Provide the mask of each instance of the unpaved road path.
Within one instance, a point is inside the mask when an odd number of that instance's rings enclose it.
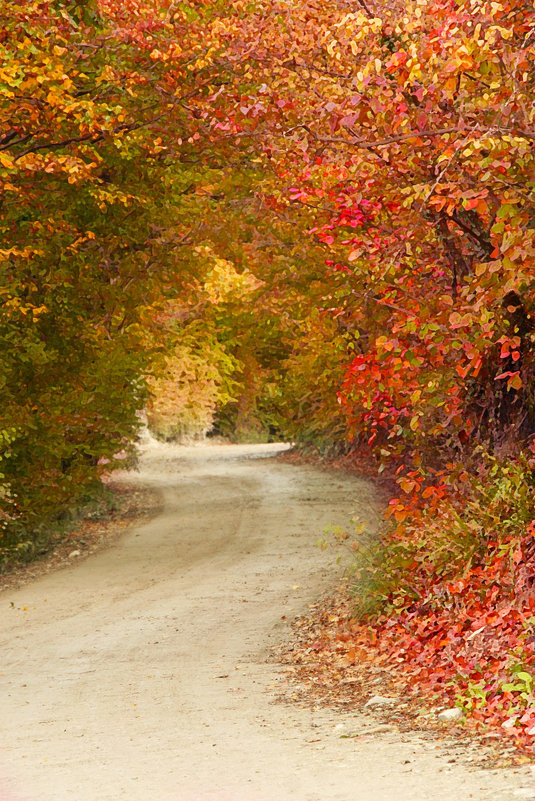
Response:
[[[111,547],[71,567],[0,595],[1,686],[0,801],[446,801],[504,801],[530,797],[530,770],[472,771],[461,764],[451,764],[439,744],[395,733],[374,734],[371,718],[273,703],[278,668],[264,662],[269,646],[288,636],[288,622],[335,580],[337,570],[314,545],[328,523],[345,523],[352,510],[373,518],[374,498],[369,486],[354,477],[252,457],[266,455],[271,446],[177,448],[148,446],[136,479],[160,489],[162,510],[155,518],[133,529]],[[342,732],[373,732],[360,740],[341,739]]]

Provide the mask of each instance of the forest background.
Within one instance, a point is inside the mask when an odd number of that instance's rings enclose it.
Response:
[[[397,0],[386,5],[373,0],[220,2],[3,0],[0,28],[1,409],[0,454],[2,558],[32,557],[47,547],[50,531],[98,490],[102,474],[132,461],[143,408],[156,435],[164,439],[212,431],[235,438],[282,438],[354,461],[365,455],[398,483],[380,543],[353,546],[362,551],[357,612],[381,634],[379,647],[424,687],[452,698],[473,718],[501,728],[528,745],[535,734],[534,446],[535,162],[535,7],[525,0]],[[368,636],[362,625],[352,639]]]

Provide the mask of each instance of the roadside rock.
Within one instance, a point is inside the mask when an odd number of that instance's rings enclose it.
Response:
[[[389,706],[394,704],[398,701],[396,698],[377,695],[372,697],[365,703],[365,708],[376,707]]]
[[[462,711],[456,707],[454,708],[449,708],[442,711],[437,716],[439,721],[449,723],[456,722],[462,719],[463,715]]]

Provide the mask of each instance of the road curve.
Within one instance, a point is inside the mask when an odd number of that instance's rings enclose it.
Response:
[[[502,801],[535,797],[529,790],[529,770],[471,771],[465,766],[450,763],[438,744],[393,732],[341,740],[343,731],[374,731],[369,718],[273,703],[279,671],[264,660],[270,647],[289,635],[288,622],[334,582],[337,569],[315,545],[328,524],[345,524],[354,512],[373,521],[376,510],[372,488],[356,477],[264,459],[278,446],[220,446],[179,448],[148,443],[133,480],[159,489],[162,507],[155,518],[132,529],[111,547],[77,564],[0,595],[0,621],[2,705],[0,716],[0,801],[447,801]]]

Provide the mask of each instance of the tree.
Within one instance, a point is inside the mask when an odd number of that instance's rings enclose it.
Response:
[[[347,362],[347,375],[339,394],[353,436],[364,436],[382,457],[440,458],[445,446],[457,453],[471,443],[487,439],[496,447],[533,431],[531,311],[534,299],[532,273],[533,76],[527,66],[533,54],[533,14],[529,4],[426,1],[387,7],[362,4],[355,10],[340,2],[327,5],[308,0],[288,6],[275,2],[258,3],[246,23],[233,31],[232,46],[238,60],[249,54],[243,77],[254,75],[246,94],[243,89],[235,121],[251,138],[278,184],[268,179],[266,189],[282,204],[316,209],[310,232],[325,247],[326,285],[333,270],[344,276],[346,292],[333,314],[359,339],[355,360]]]
[[[0,204],[2,304],[0,313],[2,423],[1,454],[4,489],[4,545],[33,551],[39,544],[39,534],[92,486],[104,470],[111,469],[133,442],[146,396],[144,377],[157,344],[146,335],[156,308],[191,284],[191,259],[184,251],[195,225],[194,212],[187,200],[188,188],[204,169],[197,142],[200,138],[196,98],[213,90],[209,27],[214,10],[208,4],[76,3],[39,0],[22,4],[5,1],[0,26],[0,74],[2,133],[0,140]]]

